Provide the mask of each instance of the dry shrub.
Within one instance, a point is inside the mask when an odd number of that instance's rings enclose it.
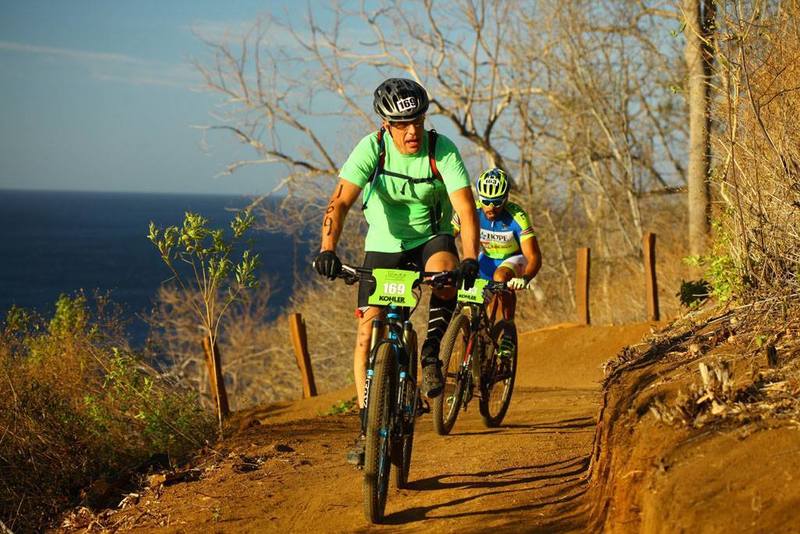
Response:
[[[546,297],[538,303],[530,293],[519,294],[517,313],[518,330],[523,331],[562,322],[574,322],[576,318],[575,292],[576,250],[588,246],[591,250],[590,295],[590,311],[592,324],[622,324],[646,321],[646,291],[643,250],[641,240],[633,248],[622,243],[625,238],[621,232],[591,224],[577,214],[571,217],[558,217],[567,226],[556,226],[549,221],[544,210],[532,200],[521,198],[519,203],[529,212],[542,251],[543,265],[536,281]],[[680,302],[677,295],[682,282],[688,275],[688,269],[683,260],[687,253],[685,234],[686,222],[686,207],[684,199],[669,195],[656,195],[639,200],[642,212],[647,214],[643,231],[656,233],[656,266],[661,318],[676,317],[680,312]]]
[[[219,346],[227,391],[232,409],[241,409],[262,403],[302,397],[302,384],[291,340],[287,313],[273,320],[269,320],[269,284],[264,280],[260,286],[231,307],[222,324]],[[317,390],[323,392],[339,388],[352,382],[352,351],[355,340],[355,323],[353,316],[356,290],[338,281],[329,283],[312,280],[297,288],[286,308],[286,313],[300,312],[306,324],[309,348]],[[210,405],[209,389],[205,362],[201,344],[202,337],[187,303],[190,297],[175,288],[161,287],[151,319],[151,348],[170,373],[179,379],[187,382],[203,394],[205,401]]]
[[[718,53],[721,86],[714,112],[722,127],[714,142],[720,154],[716,172],[721,201],[716,247],[713,254],[717,256],[723,282],[733,281],[733,293],[745,286],[760,296],[797,295],[800,291],[800,147],[800,23],[800,8],[796,2],[773,4],[754,2],[743,6],[726,2],[721,21],[722,31]]]
[[[302,384],[290,336],[288,313],[300,313],[306,325],[309,350],[315,381],[319,392],[333,391],[353,383],[352,365],[357,322],[355,316],[357,285],[349,286],[340,280],[330,281],[321,279],[309,269],[305,281],[297,286],[284,314],[272,321],[268,320],[269,287],[266,283],[232,307],[223,324],[219,346],[229,401],[232,409],[238,410],[268,402],[300,398],[302,394]],[[150,321],[154,328],[151,332],[151,348],[166,368],[166,372],[190,384],[202,394],[206,403],[211,407],[206,370],[198,329],[194,324],[187,304],[188,298],[173,288],[164,287],[160,289]],[[421,336],[425,332],[430,291],[426,289],[411,319]]]
[[[211,434],[214,422],[201,410],[194,394],[177,389],[139,359],[120,336],[121,324],[113,314],[105,318],[102,305],[97,316],[90,313],[85,297],[79,295],[73,298],[63,296],[58,300],[53,318],[47,321],[15,308],[8,312],[0,337],[0,497],[0,519],[13,529],[38,531],[59,511],[79,501],[80,490],[101,479],[113,484],[125,484],[153,455],[167,455],[173,464],[201,446]],[[120,494],[116,491],[103,492],[105,498]]]
[[[326,392],[352,384],[352,358],[356,329],[355,313],[357,286],[346,286],[340,279],[332,282],[322,279],[310,268],[310,259],[295,273],[293,296],[278,318],[271,321],[270,285],[267,280],[231,308],[223,321],[219,344],[228,396],[232,409],[238,410],[267,402],[302,397],[302,384],[291,342],[287,313],[300,312],[306,324],[311,359],[318,391]],[[575,214],[568,227],[556,228],[545,220],[538,206],[527,198],[515,199],[530,212],[543,253],[543,266],[537,281],[545,296],[543,301],[537,302],[531,292],[520,293],[517,309],[517,325],[521,332],[575,319],[575,248],[598,242],[610,244],[593,250],[591,293],[593,323],[622,323],[646,320],[645,284],[641,241],[619,253],[616,244],[623,238],[620,232],[598,230]],[[204,402],[211,406],[206,367],[201,344],[202,332],[193,318],[189,304],[192,296],[164,286],[159,292],[151,319],[151,347],[157,360],[176,378],[187,382],[203,396]],[[656,196],[641,200],[642,207],[649,215],[646,228],[658,234],[658,270],[662,317],[677,315],[679,306],[676,293],[687,271],[681,260],[685,253],[685,204],[669,196]],[[356,213],[347,218],[353,223],[340,242],[340,253],[346,262],[358,264],[364,253],[358,248],[363,242],[361,216]],[[420,335],[424,336],[430,290],[426,289],[412,320]]]

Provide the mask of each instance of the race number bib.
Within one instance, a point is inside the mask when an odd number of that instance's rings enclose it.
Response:
[[[457,301],[475,303],[480,304],[484,302],[483,291],[489,281],[484,279],[476,279],[473,287],[469,290],[459,289],[457,295]],[[463,289],[463,282],[462,287]]]
[[[416,300],[412,291],[414,282],[419,278],[419,273],[412,271],[389,269],[380,269],[376,268],[371,272],[376,282],[376,288],[368,300],[369,305],[383,306],[392,305],[406,307],[412,307],[416,305]]]

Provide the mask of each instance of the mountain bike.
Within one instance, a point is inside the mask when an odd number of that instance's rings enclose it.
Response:
[[[339,277],[352,285],[367,276],[375,280],[376,288],[369,300],[370,305],[386,306],[385,319],[375,319],[372,324],[372,333],[367,367],[364,406],[364,417],[361,422],[362,431],[366,437],[363,487],[364,491],[364,514],[369,521],[377,523],[383,520],[388,489],[391,466],[395,467],[394,481],[398,488],[407,487],[413,444],[415,418],[425,411],[417,382],[417,335],[409,319],[416,307],[423,284],[438,288],[455,285],[456,273],[452,271],[431,273],[393,269],[373,269],[343,265]]]
[[[490,296],[511,291],[504,282],[476,280],[475,286],[469,291],[459,290],[457,309],[442,339],[440,353],[444,378],[444,388],[442,394],[434,400],[432,409],[435,431],[441,435],[447,435],[452,429],[461,408],[465,409],[477,390],[479,398],[479,411],[486,427],[499,427],[506,414],[512,397],[517,365],[517,332],[513,320],[495,320],[499,305],[499,299],[494,298],[489,311],[486,306]]]

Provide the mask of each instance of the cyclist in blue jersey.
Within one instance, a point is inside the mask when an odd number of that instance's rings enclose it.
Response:
[[[478,200],[475,204],[479,221],[481,250],[478,260],[480,277],[487,280],[507,282],[508,287],[517,290],[525,289],[541,268],[541,252],[527,213],[518,205],[509,201],[510,182],[505,172],[498,168],[492,168],[483,172],[476,181]],[[513,293],[498,295],[502,314],[505,319],[513,319],[515,310],[516,299]],[[453,227],[457,234],[460,228],[460,221],[456,213],[453,218]]]

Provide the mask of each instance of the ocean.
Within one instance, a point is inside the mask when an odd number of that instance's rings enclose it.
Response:
[[[196,212],[209,219],[212,227],[227,227],[234,215],[231,210],[246,206],[249,199],[239,196],[125,193],[25,191],[0,190],[0,317],[4,318],[7,311],[12,305],[35,310],[45,316],[51,315],[58,295],[84,290],[88,297],[94,291],[109,292],[112,300],[122,306],[126,318],[130,319],[129,335],[136,346],[146,339],[147,327],[140,315],[151,308],[153,298],[160,284],[170,278],[170,273],[154,246],[147,238],[149,221],[160,227],[181,224],[186,211]],[[275,317],[283,310],[291,294],[295,261],[304,263],[309,247],[293,236],[251,230],[252,250],[261,256],[260,276],[268,276],[272,282],[271,316]]]

